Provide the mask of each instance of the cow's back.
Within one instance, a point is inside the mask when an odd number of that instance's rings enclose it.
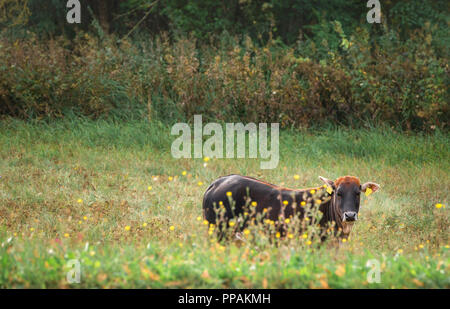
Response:
[[[257,213],[263,212],[263,208],[268,208],[269,212],[276,218],[280,210],[280,191],[278,187],[268,183],[263,182],[253,178],[237,175],[228,175],[215,180],[206,190],[203,201],[203,205],[204,217],[209,223],[216,224],[217,216],[217,211],[218,205],[222,204],[225,209],[225,218],[227,221],[242,214],[249,205],[250,201],[256,202],[255,211]],[[235,203],[234,208],[230,203],[230,199]],[[231,196],[227,196],[227,192],[231,192]]]

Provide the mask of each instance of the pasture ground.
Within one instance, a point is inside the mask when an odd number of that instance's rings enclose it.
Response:
[[[337,129],[298,131],[282,131],[280,137],[280,163],[275,170],[260,170],[257,159],[212,159],[205,163],[203,159],[177,160],[170,155],[170,128],[162,124],[139,121],[123,123],[81,120],[56,121],[49,124],[4,120],[0,124],[0,288],[85,288],[89,287],[116,288],[372,288],[450,288],[449,239],[450,146],[448,134],[437,132],[431,135],[399,134],[388,128],[361,130]],[[257,177],[273,183],[295,188],[320,186],[319,175],[332,179],[344,175],[357,175],[364,181],[374,181],[381,185],[381,191],[367,197],[363,196],[360,218],[348,240],[339,251],[307,242],[308,238],[269,241],[252,234],[248,235],[249,242],[238,246],[234,243],[220,244],[209,234],[201,216],[202,196],[208,184],[218,177],[232,172]],[[81,264],[81,283],[69,284],[66,279],[67,261],[77,258]],[[379,260],[381,271],[380,283],[368,283],[368,260]]]

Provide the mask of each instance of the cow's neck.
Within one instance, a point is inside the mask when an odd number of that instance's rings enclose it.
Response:
[[[323,215],[322,220],[321,218],[320,225],[323,227],[328,227],[329,224],[333,224],[334,221],[334,228],[335,232],[342,231],[343,227],[342,217],[339,209],[336,205],[335,200],[335,194],[333,194],[330,200],[320,206],[320,210],[322,211]]]

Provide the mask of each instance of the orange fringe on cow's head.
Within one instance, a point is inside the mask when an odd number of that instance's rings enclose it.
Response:
[[[359,178],[352,176],[345,176],[343,177],[339,177],[335,182],[335,186],[337,187],[341,184],[343,183],[348,184],[353,183],[357,185],[358,186],[360,186],[360,182]]]

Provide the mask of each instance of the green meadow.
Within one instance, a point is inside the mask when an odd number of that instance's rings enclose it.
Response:
[[[41,122],[27,122],[5,119],[0,124],[0,288],[314,288],[450,288],[449,239],[450,146],[448,134],[437,132],[430,135],[401,134],[387,128],[365,130],[335,129],[280,131],[280,161],[277,169],[261,170],[258,159],[173,159],[170,152],[171,142],[176,138],[170,135],[170,127],[156,122],[138,121],[121,122],[84,120]],[[218,177],[232,173],[254,176],[272,183],[294,188],[321,186],[319,175],[332,179],[345,175],[356,175],[363,181],[374,181],[381,185],[381,191],[368,196],[362,196],[360,217],[349,238],[339,249],[328,244],[320,245],[302,236],[285,239],[272,238],[249,232],[245,242],[218,242],[202,220],[202,197],[207,186]],[[68,262],[74,259],[80,262],[81,275],[79,283],[68,283],[66,274],[71,271]],[[374,259],[380,270],[379,283],[369,279]]]

